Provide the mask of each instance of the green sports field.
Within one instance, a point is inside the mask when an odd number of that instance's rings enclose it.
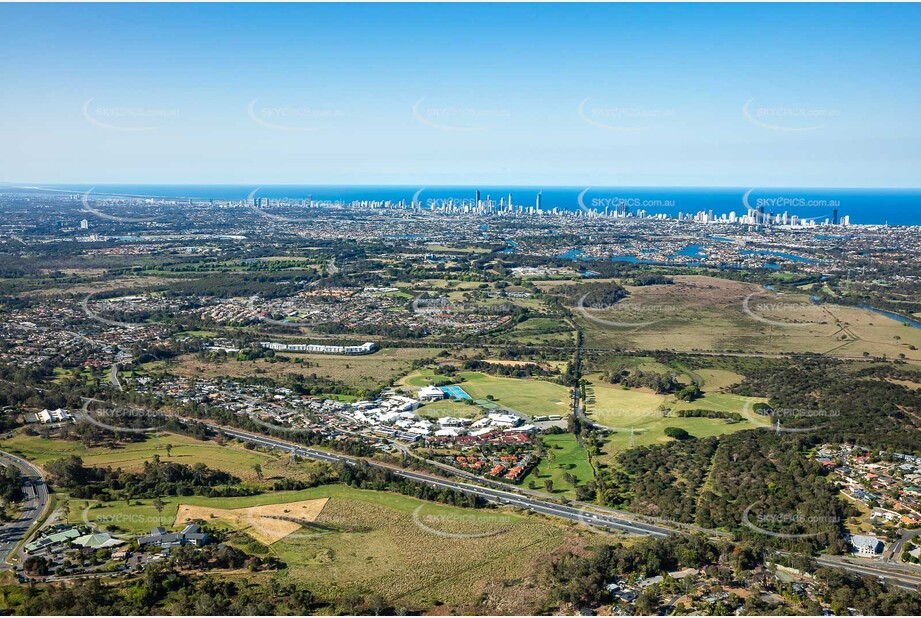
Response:
[[[487,399],[490,395],[501,405],[530,416],[553,414],[567,415],[569,411],[570,392],[565,386],[543,380],[498,377],[476,372],[463,372],[458,375],[465,380],[459,385],[474,399]]]

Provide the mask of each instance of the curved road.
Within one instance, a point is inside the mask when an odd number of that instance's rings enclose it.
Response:
[[[41,470],[26,460],[11,454],[0,451],[0,463],[5,466],[13,466],[22,473],[24,484],[23,490],[26,498],[22,505],[19,518],[0,526],[0,569],[8,569],[15,568],[21,550],[20,546],[33,526],[45,513],[50,503],[48,490],[43,478]]]

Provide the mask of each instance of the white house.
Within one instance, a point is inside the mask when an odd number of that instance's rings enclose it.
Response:
[[[491,421],[493,425],[505,427],[515,427],[521,423],[521,419],[518,417],[513,415],[493,413],[488,415],[489,420]]]
[[[419,390],[418,399],[422,401],[438,401],[445,398],[445,393],[439,388],[432,386],[427,386]]]
[[[435,431],[434,436],[437,437],[456,437],[464,434],[465,430],[461,428],[453,427],[447,427]]]
[[[471,422],[467,419],[452,417],[442,417],[438,419],[438,424],[442,427],[464,427]]]
[[[44,409],[36,414],[36,419],[43,424],[62,422],[72,420],[73,416],[66,410],[59,408],[55,410]]]
[[[875,556],[882,553],[884,547],[882,541],[875,537],[867,535],[852,535],[850,541],[855,553],[862,556]]]

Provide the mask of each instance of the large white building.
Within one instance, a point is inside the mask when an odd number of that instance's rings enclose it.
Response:
[[[863,556],[875,556],[883,552],[884,545],[881,540],[875,537],[867,535],[851,535],[850,542],[856,554]]]
[[[520,418],[513,415],[496,413],[488,414],[488,418],[494,426],[507,427],[515,427],[522,423]]]
[[[437,401],[445,398],[445,393],[440,388],[432,386],[425,386],[418,393],[418,399],[422,401]]]
[[[66,410],[59,408],[55,410],[51,410],[45,409],[40,412],[36,413],[36,420],[43,424],[63,422],[72,420],[73,416]]]
[[[366,354],[373,352],[376,347],[375,343],[367,342],[361,345],[346,346],[338,345],[302,344],[290,344],[275,342],[261,342],[262,347],[276,351],[313,353],[328,354],[353,355]]]

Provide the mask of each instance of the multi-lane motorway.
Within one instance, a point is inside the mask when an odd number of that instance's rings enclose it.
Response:
[[[356,465],[361,461],[386,469],[396,475],[434,487],[459,491],[501,505],[526,510],[583,524],[596,529],[661,538],[673,534],[687,533],[687,530],[656,525],[596,509],[591,510],[567,504],[562,504],[508,491],[456,481],[386,464],[319,450],[267,436],[220,425],[205,423],[213,430],[234,438],[267,448],[332,464],[341,463]],[[27,497],[22,514],[18,520],[0,527],[0,557],[4,560],[0,568],[10,568],[18,552],[14,552],[32,526],[42,515],[49,505],[48,491],[38,468],[18,457],[0,451],[0,463],[17,467],[26,478],[25,489]],[[842,569],[858,574],[876,577],[898,587],[915,590],[921,585],[921,572],[907,565],[877,564],[843,557],[822,555],[815,560],[819,565]]]
[[[313,449],[274,438],[223,426],[209,425],[214,429],[232,437],[264,447],[330,463],[344,463],[354,466],[359,460],[385,468],[397,475],[436,487],[457,490],[502,505],[519,508],[546,515],[561,518],[606,530],[661,538],[670,534],[687,533],[683,530],[654,525],[622,517],[538,499],[509,492],[445,479],[380,463]],[[921,583],[921,571],[907,565],[901,565],[897,568],[843,557],[822,555],[816,558],[818,565],[842,569],[860,575],[872,576],[884,580],[889,584],[909,590],[917,590]]]
[[[23,488],[26,498],[23,502],[18,519],[0,526],[0,569],[9,569],[15,567],[14,563],[17,558],[19,545],[24,541],[27,534],[34,524],[45,512],[49,504],[49,494],[40,470],[34,465],[23,459],[5,452],[0,452],[0,465],[16,467],[22,475],[24,484]]]
[[[222,431],[226,435],[268,448],[330,463],[345,463],[354,466],[359,460],[390,470],[393,474],[438,488],[451,489],[473,495],[497,504],[529,510],[534,512],[565,519],[613,531],[657,537],[662,537],[678,532],[673,529],[618,517],[521,495],[506,491],[455,481],[380,463],[318,450],[269,437],[223,426],[211,426],[216,430]]]

